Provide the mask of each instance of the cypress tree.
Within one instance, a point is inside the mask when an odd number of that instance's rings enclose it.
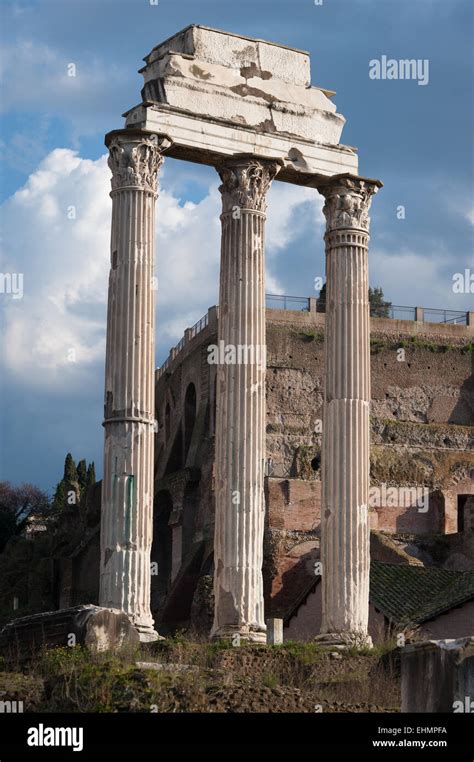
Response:
[[[67,504],[67,490],[65,481],[63,478],[57,485],[53,499],[52,505],[53,509],[61,510],[65,508]]]
[[[70,453],[68,452],[65,460],[64,471],[64,482],[68,483],[78,482],[78,475],[75,463]]]
[[[81,459],[77,466],[77,478],[81,491],[82,492],[87,485],[87,465],[85,459]]]
[[[90,486],[96,483],[95,465],[94,462],[91,462],[88,467],[87,472],[87,478],[86,480],[87,486]]]

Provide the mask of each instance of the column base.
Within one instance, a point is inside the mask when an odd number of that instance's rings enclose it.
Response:
[[[242,641],[265,644],[267,643],[267,638],[266,627],[239,625],[225,625],[215,630],[212,631],[210,637],[211,641],[224,640],[233,640],[236,635],[238,635]]]
[[[135,629],[137,630],[139,637],[140,642],[145,643],[152,642],[160,640],[166,640],[163,636],[159,635],[157,631],[153,627],[149,627],[145,626],[135,625]]]
[[[335,632],[329,633],[322,633],[314,638],[314,642],[319,645],[342,650],[353,648],[373,648],[373,643],[370,635],[362,632],[357,632],[345,631],[339,633]]]

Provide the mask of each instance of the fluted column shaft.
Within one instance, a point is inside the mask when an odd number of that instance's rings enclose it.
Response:
[[[104,475],[102,488],[100,605],[125,611],[138,630],[143,641],[157,638],[150,609],[150,558],[153,519],[155,314],[154,291],[155,206],[158,172],[163,160],[162,151],[170,142],[155,135],[125,130],[110,133],[106,140],[109,150],[109,166],[112,172],[112,192],[111,267],[109,277],[104,410]]]
[[[218,339],[220,357],[217,371],[216,454],[216,503],[214,561],[215,614],[212,635],[216,638],[232,636],[237,633],[245,639],[265,642],[265,629],[262,574],[264,519],[265,508],[263,489],[265,451],[265,409],[266,343],[264,256],[264,228],[267,191],[279,168],[277,163],[241,158],[231,160],[219,169],[223,204]]]
[[[322,567],[322,634],[341,642],[368,642],[369,568],[370,563],[368,513],[369,481],[370,342],[368,261],[369,221],[368,212],[372,195],[381,184],[377,181],[367,181],[351,176],[339,176],[328,181],[319,189],[327,199],[324,208],[327,223],[326,242],[326,310],[325,349],[326,367],[322,465],[321,553]]]

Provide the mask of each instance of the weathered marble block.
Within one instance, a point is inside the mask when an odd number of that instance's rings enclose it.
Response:
[[[279,618],[269,618],[266,623],[267,627],[267,645],[278,645],[283,644],[283,619]]]
[[[443,712],[474,712],[474,636],[463,638],[426,641],[405,646],[401,651],[402,703],[402,712],[432,713]]]
[[[139,644],[139,635],[124,612],[112,609],[103,608],[93,605],[82,605],[61,610],[46,612],[19,618],[7,623],[0,632],[0,651],[8,663],[22,663],[32,659],[44,647],[63,647],[82,645],[92,651],[118,650],[128,644]]]
[[[256,39],[243,37],[218,30],[194,25],[185,29],[158,46],[145,58],[146,66],[141,70],[145,83],[142,95],[144,101],[155,101],[190,111],[195,115],[222,119],[264,131],[289,133],[304,138],[332,144],[338,144],[345,118],[336,113],[336,107],[330,99],[331,91],[310,86],[310,61],[306,52]]]

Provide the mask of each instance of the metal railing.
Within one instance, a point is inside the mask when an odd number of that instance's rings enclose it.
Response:
[[[207,313],[189,329],[188,328],[179,342],[171,351],[169,355],[162,365],[156,370],[156,380],[160,378],[167,369],[172,361],[181,351],[189,341],[199,334],[209,323],[209,314]]]
[[[389,303],[379,305],[370,306],[370,313],[371,317],[383,317],[391,319],[402,320],[416,321],[418,317],[419,322],[451,324],[467,324],[467,313],[460,311],[431,308],[424,308],[393,305]],[[420,313],[421,317],[417,315],[417,311]]]
[[[208,324],[208,313],[207,313],[198,321],[192,326],[191,331],[191,338],[193,338],[201,332]]]
[[[159,368],[157,368],[156,373],[156,377],[159,378],[166,371],[170,364],[171,360],[171,356],[170,354],[167,358]]]
[[[382,317],[397,320],[401,320],[414,321],[416,318],[416,308],[413,307],[394,305],[387,303],[386,304],[374,306],[370,305],[370,317]]]
[[[397,320],[416,321],[418,312],[423,315],[420,322],[467,325],[467,312],[461,311],[432,308],[424,308],[396,305],[387,302],[379,305],[370,305],[370,317],[379,317]],[[311,311],[311,299],[306,297],[266,294],[266,308],[299,311]],[[315,298],[313,308],[318,312],[325,313],[325,299]]]
[[[424,321],[434,323],[458,324],[467,325],[467,313],[459,311],[437,309],[431,308],[424,308]]]
[[[461,311],[403,306],[386,303],[379,305],[370,305],[370,315],[375,318],[379,317],[397,320],[414,321],[424,322],[455,325],[468,325],[468,313]],[[314,298],[313,300],[307,297],[265,294],[266,308],[270,309],[308,312],[312,309],[320,313],[325,313],[325,300]],[[172,351],[161,367],[157,369],[157,379],[167,370],[171,362],[187,343],[209,325],[209,313],[207,313],[189,329],[187,329],[184,335]]]
[[[266,307],[270,309],[276,309],[300,311],[310,311],[310,299],[306,297],[266,294]]]

